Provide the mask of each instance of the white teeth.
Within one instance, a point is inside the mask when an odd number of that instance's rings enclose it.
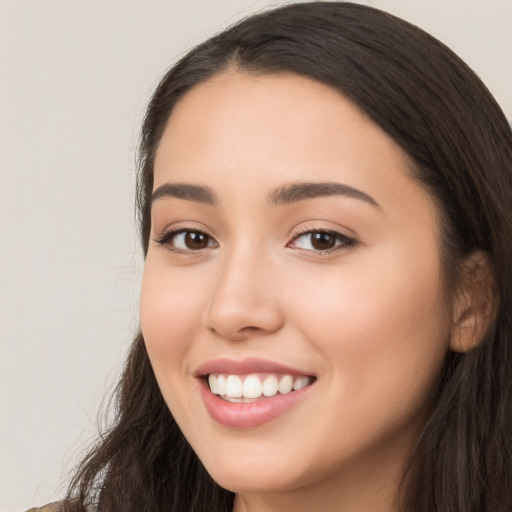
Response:
[[[226,377],[223,375],[218,375],[217,381],[216,386],[217,384],[217,392],[213,392],[216,394],[222,395],[226,395]]]
[[[310,378],[305,376],[301,377],[299,377],[295,379],[293,386],[293,390],[297,391],[307,386],[310,382]]]
[[[208,382],[211,392],[215,394],[219,394],[218,387],[218,379],[217,375],[213,374],[210,374],[208,378]]]
[[[290,375],[286,375],[281,378],[279,382],[278,389],[281,394],[287,394],[291,392],[293,388],[293,379]]]
[[[242,397],[242,382],[240,378],[236,375],[229,375],[226,381],[226,389],[225,394],[229,397],[233,398]]]
[[[281,394],[287,394],[293,391],[297,391],[309,385],[312,381],[311,377],[305,376],[293,377],[290,375],[283,375],[280,379],[275,375],[268,375],[262,382],[259,376],[254,374],[248,375],[244,378],[237,375],[215,374],[208,375],[208,382],[211,392],[233,402],[240,402],[245,403],[266,397],[270,397],[275,396],[278,392]]]
[[[278,383],[277,378],[273,375],[268,375],[270,376],[266,377],[263,383],[262,389],[263,393],[264,396],[269,397],[276,395],[278,390]]]
[[[253,375],[248,375],[243,384],[243,388],[242,393],[243,397],[248,398],[257,398],[261,396],[263,391],[262,384],[260,380],[257,376]]]

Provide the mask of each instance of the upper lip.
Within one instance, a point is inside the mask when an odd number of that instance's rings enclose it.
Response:
[[[202,364],[196,369],[194,373],[196,377],[201,377],[213,373],[238,374],[265,373],[263,372],[285,374],[301,376],[312,376],[311,372],[306,372],[299,369],[286,366],[276,362],[255,358],[249,358],[238,360],[227,358],[220,358],[208,361]]]

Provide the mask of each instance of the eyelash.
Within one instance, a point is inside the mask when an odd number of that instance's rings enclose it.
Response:
[[[322,229],[315,229],[305,228],[297,234],[287,246],[289,247],[295,242],[306,235],[312,235],[316,234],[320,235],[334,237],[336,245],[331,248],[322,250],[318,249],[306,249],[298,247],[299,249],[321,255],[325,254],[329,254],[343,250],[347,250],[352,248],[358,244],[356,240],[334,230]],[[311,237],[308,245],[312,245]]]
[[[218,247],[218,243],[208,234],[198,229],[193,229],[182,228],[178,229],[170,229],[154,240],[159,246],[164,246],[172,252],[182,254],[193,253],[197,253],[205,249]],[[320,235],[334,237],[336,245],[334,247],[322,250],[308,249],[297,247],[298,249],[320,255],[325,254],[330,254],[338,251],[351,249],[357,244],[356,240],[336,231],[324,229],[315,229],[305,228],[295,235],[287,247],[292,247],[295,242],[304,236],[318,234]],[[205,237],[208,241],[208,246],[196,249],[184,249],[173,246],[172,243],[178,236],[184,234],[193,234]],[[309,246],[314,247],[310,238]],[[209,245],[212,241],[215,245]]]
[[[162,234],[160,237],[155,240],[157,244],[164,246],[169,250],[176,253],[183,254],[197,252],[204,250],[204,248],[198,249],[181,249],[174,246],[172,244],[176,237],[182,234],[193,234],[206,237],[208,240],[208,244],[207,249],[209,247],[210,241],[214,241],[216,247],[218,245],[211,236],[204,232],[198,229],[193,229],[181,228],[179,229],[171,229]]]

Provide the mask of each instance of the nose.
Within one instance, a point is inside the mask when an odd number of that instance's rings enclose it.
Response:
[[[232,341],[241,341],[245,339],[272,334],[279,330],[283,324],[284,317],[279,304],[276,273],[269,262],[255,254],[240,253],[229,258],[218,267],[218,276],[215,282],[214,289],[205,312],[204,325],[208,330],[225,339]]]

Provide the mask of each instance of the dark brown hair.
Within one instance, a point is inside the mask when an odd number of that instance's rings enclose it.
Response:
[[[289,5],[248,18],[193,49],[164,76],[149,105],[142,130],[137,200],[142,246],[147,252],[151,222],[150,199],[153,186],[153,165],[156,150],[173,107],[190,89],[228,68],[261,74],[291,72],[306,76],[336,88],[356,104],[403,148],[414,164],[414,175],[430,192],[439,207],[442,219],[444,271],[449,280],[456,280],[461,259],[476,249],[487,251],[496,277],[497,317],[480,346],[464,354],[449,353],[432,413],[415,447],[403,485],[402,510],[409,512],[503,512],[512,510],[512,341],[511,337],[512,251],[512,133],[504,115],[481,81],[451,50],[418,28],[376,9],[344,2],[314,2]],[[151,368],[141,333],[134,340],[116,395],[116,419],[78,469],[69,491],[68,510],[83,510],[86,503],[95,503],[102,512],[153,511],[231,511],[234,495],[218,486],[209,476],[183,436],[163,400]]]

